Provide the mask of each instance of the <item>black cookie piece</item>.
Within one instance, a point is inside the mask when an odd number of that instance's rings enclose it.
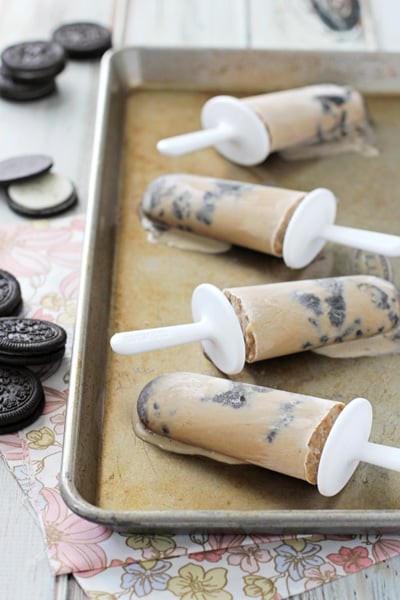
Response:
[[[66,55],[63,47],[53,41],[27,41],[7,47],[1,54],[1,58],[7,72],[13,79],[28,82],[35,82],[53,78],[64,69],[66,62]]]
[[[0,269],[0,317],[15,315],[20,311],[22,304],[22,299],[20,286],[17,280],[12,274],[7,271]]]
[[[35,365],[40,365],[57,361],[61,359],[65,353],[66,333],[64,329],[57,324],[47,321],[36,319],[13,317],[4,317],[0,319],[0,363],[11,365],[22,365],[26,366]]]
[[[55,92],[56,86],[54,79],[44,80],[37,83],[26,83],[21,81],[17,81],[8,75],[4,68],[0,68],[0,96],[5,99],[13,101],[24,102],[36,100],[46,97]]]
[[[66,176],[51,172],[27,181],[14,183],[7,188],[7,201],[10,208],[16,212],[25,216],[42,218],[56,215],[66,211],[77,203],[78,199],[75,188],[72,183]]]
[[[22,367],[16,367],[0,365],[0,434],[6,434],[15,432],[33,423],[41,414],[44,408],[45,398],[43,388],[41,383],[37,376],[29,370]]]
[[[112,44],[111,33],[105,26],[92,22],[73,22],[61,25],[52,34],[53,39],[63,47],[67,53],[69,57],[78,59],[93,58],[100,57],[104,52],[110,48]]]
[[[42,174],[50,170],[53,165],[53,161],[49,156],[37,154],[38,155],[22,155],[13,157],[0,161],[0,185],[9,185],[10,183],[19,182]]]

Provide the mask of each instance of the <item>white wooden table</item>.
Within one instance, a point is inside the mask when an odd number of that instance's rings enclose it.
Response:
[[[115,46],[136,45],[256,48],[359,48],[369,50],[400,51],[399,0],[361,0],[365,12],[365,28],[362,35],[328,34],[321,24],[310,21],[309,0],[88,0],[0,0],[0,48],[19,41],[49,37],[51,31],[61,22],[86,19],[99,21],[113,28]],[[87,189],[99,63],[71,62],[59,79],[60,94],[44,101],[23,105],[0,101],[0,159],[20,153],[43,152],[54,157],[56,170],[70,176],[79,190],[80,204],[75,211],[84,212]],[[76,584],[67,577],[53,578],[49,569],[43,538],[29,504],[15,480],[0,460],[0,600],[81,600],[84,596]],[[392,600],[399,595],[396,583],[400,565],[400,557],[298,596],[298,600],[371,599]],[[0,224],[21,220],[0,201]]]

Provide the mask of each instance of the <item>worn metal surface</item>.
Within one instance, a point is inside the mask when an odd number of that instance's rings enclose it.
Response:
[[[340,200],[337,223],[397,233],[400,208],[393,195],[399,184],[396,149],[399,132],[399,105],[395,92],[400,89],[400,61],[397,55],[314,54],[310,53],[135,49],[113,52],[103,64],[90,191],[83,280],[76,332],[61,478],[62,495],[70,507],[83,516],[121,530],[235,530],[281,532],[342,532],[398,530],[400,523],[400,479],[398,474],[362,464],[345,490],[335,498],[323,498],[308,484],[253,467],[232,467],[197,458],[167,454],[134,438],[131,422],[138,393],[148,380],[165,371],[184,370],[221,375],[204,356],[199,344],[133,357],[119,357],[109,350],[109,336],[115,331],[190,322],[190,296],[195,286],[205,280],[220,287],[363,272],[390,278],[400,284],[400,262],[328,245],[315,262],[301,271],[289,271],[281,260],[236,248],[225,254],[211,256],[148,243],[136,212],[144,187],[156,176],[170,172],[186,172],[307,190],[320,186],[331,188]],[[273,155],[261,166],[246,169],[227,162],[212,149],[173,159],[158,154],[154,143],[160,138],[198,127],[199,111],[207,97],[222,92],[247,94],[327,80],[351,84],[366,93],[381,155],[368,158],[355,154],[289,163]],[[398,445],[397,396],[400,381],[399,356],[334,360],[310,352],[248,366],[236,379],[346,401],[360,395],[369,398],[374,407],[373,441]]]

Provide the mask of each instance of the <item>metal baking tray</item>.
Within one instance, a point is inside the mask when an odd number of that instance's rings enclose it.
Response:
[[[138,394],[146,383],[163,372],[183,370],[222,376],[205,357],[199,343],[131,357],[118,356],[110,351],[109,338],[116,331],[191,322],[190,301],[193,289],[203,281],[222,287],[367,272],[400,282],[400,262],[328,244],[312,265],[300,271],[290,271],[280,259],[235,247],[223,254],[210,255],[149,243],[138,216],[138,204],[148,182],[164,173],[184,172],[308,190],[321,186],[330,188],[340,199],[337,223],[397,233],[400,221],[398,143],[400,136],[400,55],[367,53],[328,53],[205,49],[125,48],[109,52],[102,60],[81,285],[73,351],[61,478],[62,495],[70,508],[83,517],[121,531],[209,531],[341,533],[400,530],[400,475],[362,463],[343,492],[332,498],[321,497],[315,488],[301,481],[252,466],[224,465],[204,458],[180,456],[157,449],[136,438],[131,427]],[[231,164],[211,148],[174,159],[160,155],[154,145],[159,138],[198,128],[200,108],[208,97],[222,93],[242,96],[320,82],[351,84],[365,94],[380,154],[370,158],[355,153],[289,162],[274,154],[258,167],[249,168]],[[308,352],[247,366],[235,379],[283,389],[346,401],[365,395],[374,405],[373,441],[399,445],[398,399],[400,386],[400,355],[352,359],[332,359]]]

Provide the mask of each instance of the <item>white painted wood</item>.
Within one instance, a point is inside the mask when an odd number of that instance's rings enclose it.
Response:
[[[255,48],[278,48],[320,50],[347,50],[351,49],[364,50],[372,50],[377,48],[377,42],[373,22],[370,16],[370,9],[368,0],[361,0],[363,19],[363,25],[349,32],[334,32],[328,26],[324,24],[313,9],[310,0],[249,0],[249,27],[250,47]]]
[[[6,468],[4,463],[0,459],[0,487],[1,491],[0,498],[0,596],[2,600],[46,600],[52,598],[54,587],[54,580],[50,573],[46,549],[38,521],[26,497],[12,475]]]
[[[379,48],[385,51],[400,51],[400,2],[397,0],[369,0],[371,5],[371,12],[375,25]]]
[[[215,47],[245,47],[247,43],[247,0],[131,0],[128,13],[126,35],[125,40],[132,45]]]

